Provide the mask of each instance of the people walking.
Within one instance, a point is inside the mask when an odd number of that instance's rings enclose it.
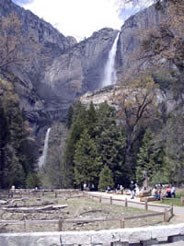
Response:
[[[135,187],[136,189],[134,182],[135,181],[131,181],[130,188],[131,195],[131,199],[134,199],[135,195]]]

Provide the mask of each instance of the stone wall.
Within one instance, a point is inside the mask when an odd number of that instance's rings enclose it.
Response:
[[[0,234],[0,246],[50,246],[130,246],[147,246],[156,245],[164,243],[169,243],[182,241],[183,242],[179,242],[184,245],[184,224],[177,224],[179,225],[160,226],[156,226],[141,228],[132,228],[112,230],[94,231],[88,231],[74,232],[70,231],[62,232],[48,232],[26,233],[4,233]]]

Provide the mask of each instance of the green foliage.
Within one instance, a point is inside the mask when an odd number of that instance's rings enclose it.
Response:
[[[48,150],[46,162],[44,166],[41,171],[41,175],[42,185],[43,187],[54,188],[63,188],[67,187],[66,184],[67,171],[64,166],[63,159],[65,145],[68,134],[68,130],[64,124],[62,123],[56,123],[52,125],[52,126],[49,137]]]
[[[32,188],[39,187],[41,185],[40,180],[37,174],[35,173],[29,173],[26,179],[26,188],[30,189]]]
[[[144,135],[143,141],[138,154],[137,155],[136,177],[136,179],[139,185],[142,185],[143,179],[144,181],[143,172],[147,171],[146,172],[148,176],[150,183],[154,185],[154,184],[163,183],[167,183],[169,182],[168,169],[168,165],[165,158],[165,151],[163,147],[163,143],[155,142],[153,136],[152,132],[149,130],[147,130]]]
[[[20,187],[25,186],[25,181],[26,177],[34,168],[35,159],[29,153],[26,147],[29,142],[29,146],[33,147],[32,152],[34,148],[34,143],[30,144],[29,135],[27,124],[22,117],[21,113],[19,109],[19,103],[18,98],[11,83],[0,79],[0,89],[1,93],[0,102],[0,188],[7,188],[13,185]]]
[[[77,185],[84,183],[91,184],[93,184],[96,188],[98,184],[98,177],[100,172],[101,166],[100,158],[98,155],[96,145],[93,139],[92,140],[86,130],[82,133],[80,140],[77,143],[74,158],[75,167],[74,165],[75,179]]]
[[[63,163],[65,172],[65,183],[66,187],[70,187],[73,186],[74,176],[74,157],[76,146],[77,141],[79,140],[81,135],[85,128],[86,124],[86,110],[84,106],[79,102],[75,105],[74,109],[73,120],[71,126],[66,143],[64,155],[63,159]]]
[[[183,115],[176,111],[175,114],[171,114],[169,119],[168,117],[165,127],[164,127],[161,132],[161,136],[163,140],[165,143],[165,160],[167,164],[168,175],[169,177],[170,182],[172,182],[178,185],[182,184],[184,181],[184,137],[183,133],[184,129],[184,122]]]
[[[95,129],[95,136],[98,152],[101,157],[101,158],[103,165],[107,165],[111,170],[113,174],[113,177],[115,184],[123,183],[124,186],[124,183],[123,178],[126,171],[124,168],[125,143],[125,136],[123,131],[121,127],[117,125],[116,120],[115,110],[106,103],[102,103],[97,110],[97,113],[98,117]]]
[[[74,115],[74,110],[72,106],[70,106],[68,110],[67,119],[67,120],[66,124],[68,128],[70,128],[72,123],[73,113]]]
[[[98,186],[99,190],[104,191],[108,188],[106,187],[112,187],[110,188],[114,187],[113,175],[111,170],[108,168],[109,167],[105,165],[103,169],[101,171],[99,176],[100,176],[99,180],[99,184]]]
[[[181,113],[181,108],[183,104],[182,92],[183,94],[182,77],[177,74],[173,74],[173,71],[163,73],[159,70],[151,77],[143,74],[129,86],[126,87],[116,94],[116,98],[113,98],[115,102],[119,106],[117,111],[106,103],[102,103],[96,109],[92,103],[87,109],[79,103],[74,112],[65,154],[67,156],[65,164],[66,169],[70,168],[73,181],[78,184],[81,182],[88,182],[91,173],[85,173],[86,177],[84,181],[84,175],[80,178],[82,167],[84,168],[86,163],[91,166],[88,161],[84,146],[92,141],[97,151],[96,156],[103,166],[107,166],[111,171],[114,184],[121,184],[126,188],[130,180],[135,178],[141,186],[144,179],[143,172],[146,171],[149,177],[150,184],[161,183],[168,183],[173,182],[179,184],[183,182],[184,173],[183,136],[184,127],[183,122],[183,116]],[[168,115],[167,106],[163,101],[159,105],[157,94],[159,90],[157,85],[154,82],[153,78],[162,86],[169,90],[174,99],[178,100],[177,107]],[[74,159],[77,150],[78,160]],[[99,183],[99,177],[96,177],[96,184]],[[83,136],[84,132],[88,135],[88,138]],[[80,144],[83,139],[83,148]],[[72,176],[75,169],[75,177]],[[76,164],[78,165],[78,171],[77,173]]]
[[[96,110],[92,102],[87,109],[79,103],[74,107],[73,119],[70,130],[68,138],[64,156],[64,162],[67,172],[70,173],[67,177],[69,176],[73,178],[75,183],[78,185],[85,182],[89,184],[94,184],[97,188],[99,180],[99,174],[101,170],[102,166],[107,165],[113,173],[113,180],[116,184],[121,183],[126,172],[124,168],[124,150],[125,140],[123,131],[119,125],[117,127],[115,110],[106,103],[101,104]],[[72,173],[74,173],[74,177],[72,177]]]

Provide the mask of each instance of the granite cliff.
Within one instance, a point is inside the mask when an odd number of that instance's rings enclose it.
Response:
[[[183,16],[184,12],[184,2],[180,0],[165,0],[163,1],[158,1],[157,3],[129,18],[122,27],[118,44],[116,68],[120,79],[124,78],[133,74],[135,75],[142,71],[160,69],[162,68],[166,70],[174,69],[179,72],[183,69],[183,62],[184,58],[183,53],[183,44],[184,30],[183,28],[184,20]]]
[[[15,4],[10,0],[0,0],[0,15],[1,19],[13,13],[15,13],[21,23],[21,41],[23,44],[20,50],[23,54],[25,58],[27,57],[29,61],[20,65],[14,64],[8,67],[7,71],[3,72],[3,76],[14,83],[16,91],[20,98],[20,105],[23,112],[32,125],[36,134],[38,133],[40,128],[47,126],[54,120],[62,120],[65,118],[69,105],[80,95],[89,90],[93,90],[98,88],[100,83],[103,70],[108,54],[108,52],[118,31],[106,28],[94,33],[91,37],[79,43],[72,37],[66,37],[60,33],[48,23],[39,18],[29,11],[23,9]]]
[[[69,106],[74,100],[88,91],[94,91],[99,89],[108,55],[110,49],[117,34],[117,30],[105,28],[96,32],[89,38],[77,43],[73,37],[66,37],[60,33],[48,23],[40,19],[32,13],[21,8],[16,5],[10,0],[0,0],[0,14],[1,18],[7,16],[11,13],[16,13],[21,22],[22,26],[21,30],[23,39],[25,39],[23,51],[25,55],[31,56],[29,63],[22,64],[21,66],[10,66],[11,76],[6,74],[6,77],[14,82],[16,90],[20,98],[20,105],[24,114],[31,123],[36,134],[38,133],[40,128],[46,127],[56,120],[64,120]],[[121,84],[129,77],[143,71],[154,71],[154,75],[157,81],[163,86],[159,77],[155,72],[162,69],[166,71],[174,71],[177,77],[181,75],[183,68],[183,19],[181,18],[183,11],[183,2],[180,0],[164,0],[155,4],[131,17],[125,22],[121,29],[116,54],[116,66],[118,81]],[[173,78],[171,75],[166,83],[172,82]],[[176,21],[177,12],[179,15],[178,21]]]
[[[168,111],[172,110],[180,105],[180,111],[183,110],[184,94],[183,78],[184,64],[184,44],[183,40],[184,36],[184,2],[180,0],[163,0],[165,1],[160,1],[136,14],[127,19],[121,29],[117,47],[116,60],[117,84],[123,85],[131,83],[132,79],[142,74],[150,74],[153,78],[155,82],[159,84],[163,97],[167,105],[166,107]],[[103,88],[101,94],[100,92],[88,94],[80,99],[86,103],[91,100],[95,103],[100,102],[105,98],[108,100],[113,94],[113,86],[112,89],[107,88],[107,93],[108,97],[106,98],[106,93]]]

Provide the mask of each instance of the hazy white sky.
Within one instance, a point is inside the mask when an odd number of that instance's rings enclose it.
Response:
[[[111,27],[115,29],[120,29],[124,21],[124,18],[121,13],[121,19],[120,16],[120,10],[121,0],[12,0],[17,4],[25,8],[30,10],[41,18],[49,22],[55,27],[63,34],[66,36],[74,36],[78,41],[86,37],[89,37],[93,32],[105,27]],[[136,11],[132,9],[132,6],[128,6],[126,14],[125,11],[123,15],[127,17]],[[140,0],[143,2],[146,0]]]

